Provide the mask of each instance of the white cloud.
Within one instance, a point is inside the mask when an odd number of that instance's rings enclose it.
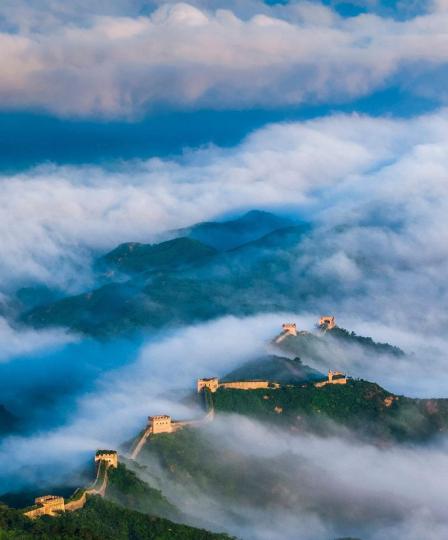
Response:
[[[243,319],[227,317],[210,323],[186,328],[158,338],[143,347],[135,361],[129,365],[103,374],[96,382],[94,390],[80,397],[68,419],[67,424],[46,432],[42,431],[28,436],[13,436],[4,438],[0,447],[0,457],[8,462],[3,469],[0,485],[5,482],[6,475],[11,475],[8,480],[18,485],[30,480],[32,473],[37,479],[44,468],[61,467],[60,473],[79,466],[85,458],[101,447],[115,447],[135,436],[144,425],[149,414],[170,414],[179,419],[187,419],[194,415],[202,415],[204,411],[181,405],[179,396],[189,389],[194,392],[196,379],[202,376],[221,376],[248,359],[263,353],[269,336],[280,326],[281,315],[269,315]],[[23,478],[23,468],[26,464],[36,467],[31,473],[28,468]],[[51,481],[53,473],[46,477]]]
[[[162,103],[179,107],[242,107],[288,105],[309,102],[336,102],[364,95],[387,84],[392,78],[411,87],[415,77],[419,77],[419,91],[425,93],[429,87],[420,81],[429,77],[433,69],[447,64],[448,52],[445,37],[448,13],[442,8],[405,21],[398,21],[371,14],[343,19],[327,7],[309,2],[299,2],[286,6],[269,7],[260,2],[251,2],[243,9],[240,2],[224,10],[216,3],[162,3],[151,11],[140,2],[118,2],[111,6],[101,4],[95,9],[83,5],[63,9],[56,3],[49,4],[47,11],[36,8],[33,2],[19,2],[17,6],[0,9],[3,21],[0,37],[0,60],[2,64],[0,95],[2,106],[8,108],[33,107],[46,109],[61,115],[120,117],[133,116]]]
[[[0,270],[4,288],[30,278],[62,286],[77,284],[87,270],[91,250],[107,250],[124,241],[148,241],[167,229],[185,226],[237,209],[294,205],[317,221],[322,234],[306,247],[306,268],[322,279],[331,274],[346,291],[355,284],[369,285],[359,271],[371,263],[370,276],[391,283],[402,277],[410,276],[399,283],[404,295],[400,302],[414,312],[417,305],[412,305],[416,283],[431,290],[441,282],[448,258],[446,237],[446,172],[448,165],[448,113],[443,109],[436,114],[409,120],[391,120],[339,115],[306,122],[272,125],[255,132],[234,149],[209,148],[187,153],[176,161],[153,159],[147,161],[124,163],[113,170],[96,167],[67,167],[43,166],[29,172],[0,178],[2,190],[0,216],[2,235]],[[305,260],[298,258],[297,271],[303,273]],[[388,301],[385,289],[377,298],[377,302]]]
[[[270,505],[269,511],[252,505],[235,504],[201,488],[191,491],[190,484],[174,485],[151,464],[150,471],[152,482],[159,477],[165,495],[172,497],[182,510],[199,518],[207,511],[207,523],[240,536],[259,540],[303,538],[309,540],[341,536],[349,531],[367,540],[379,540],[386,537],[420,540],[422,528],[432,526],[435,532],[427,539],[436,540],[448,530],[443,496],[445,488],[443,475],[435,474],[446,469],[446,441],[429,447],[413,448],[402,446],[380,448],[360,443],[342,431],[340,435],[323,438],[303,434],[299,435],[266,428],[249,419],[224,416],[207,427],[211,442],[217,441],[230,460],[237,454],[269,460],[269,474],[261,475],[258,481],[264,493],[278,488],[271,473],[275,472],[281,480],[283,501]],[[151,341],[143,347],[134,363],[102,375],[90,392],[80,397],[65,425],[25,436],[5,437],[0,446],[0,457],[4,463],[0,485],[4,489],[19,489],[34,479],[44,486],[46,482],[76,480],[71,474],[89,459],[97,448],[117,446],[136,434],[145,424],[147,415],[168,413],[181,420],[204,412],[179,402],[189,389],[194,393],[195,379],[200,376],[223,375],[244,362],[267,352],[268,339],[275,334],[285,319],[297,319],[301,328],[310,327],[314,318],[307,313],[266,315],[241,319],[226,317],[209,323],[176,330]],[[440,372],[431,373],[432,381],[445,376],[441,365]],[[424,482],[425,492],[419,488]]]
[[[37,331],[29,329],[11,327],[6,318],[0,317],[0,362],[6,361],[18,356],[45,351],[47,352],[60,347],[77,339],[76,337],[60,330],[53,330]]]

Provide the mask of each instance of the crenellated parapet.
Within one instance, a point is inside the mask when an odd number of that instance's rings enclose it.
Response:
[[[328,316],[321,316],[319,320],[319,327],[324,330],[330,330],[336,327],[336,323],[335,318],[334,316],[330,316],[326,315]]]
[[[282,326],[283,333],[284,332],[290,335],[297,336],[297,327],[296,323],[283,323]]]
[[[110,450],[98,450],[95,455],[95,461],[98,465],[101,462],[105,462],[110,466],[114,468],[118,468],[118,454],[116,451]]]
[[[45,515],[52,516],[60,514],[61,512],[65,512],[65,502],[63,497],[59,496],[49,495],[41,496],[35,499],[35,505],[24,512],[24,515],[32,519]]]
[[[329,384],[347,384],[347,383],[349,379],[345,374],[339,371],[331,370],[329,370],[327,380],[315,383],[314,385],[317,389],[318,388],[325,386]]]
[[[151,430],[152,434],[167,433],[171,433],[174,427],[173,422],[171,416],[167,415],[157,415],[153,416],[148,416],[148,428]]]
[[[199,393],[204,389],[208,389],[210,392],[215,393],[219,386],[219,379],[216,377],[212,377],[210,378],[206,378],[198,379],[197,382],[197,392]]]
[[[197,384],[197,389],[199,393],[205,389],[209,390],[212,394],[220,388],[247,390],[253,390],[271,387],[272,388],[280,387],[277,383],[273,383],[267,380],[250,380],[242,381],[220,382],[218,378],[214,377],[215,378],[198,379]]]

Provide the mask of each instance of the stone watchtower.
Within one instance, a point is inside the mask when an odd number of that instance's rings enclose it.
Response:
[[[98,450],[96,453],[95,458],[95,462],[96,462],[98,466],[101,462],[105,462],[110,466],[114,468],[117,468],[118,464],[118,455],[116,451],[112,450]]]
[[[173,431],[172,420],[169,415],[159,415],[155,416],[148,416],[148,425],[152,430],[152,434],[165,433],[170,433]]]
[[[335,317],[333,316],[321,316],[319,322],[319,326],[327,330],[330,330],[336,327]]]
[[[48,515],[54,515],[65,511],[65,507],[64,498],[60,496],[47,495],[45,496],[37,497],[35,500],[36,505],[40,505],[43,510],[43,514]]]
[[[45,515],[54,516],[60,514],[61,512],[65,512],[65,505],[64,498],[60,496],[48,495],[43,496],[35,498],[35,505],[26,511],[25,510],[24,515],[31,519],[35,519],[41,516]]]
[[[347,382],[347,378],[345,374],[339,371],[333,370],[329,370],[328,373],[328,383],[331,384],[346,384]]]
[[[282,330],[286,333],[290,335],[297,336],[297,327],[295,323],[286,323],[282,324]]]
[[[199,379],[197,381],[197,390],[199,394],[203,389],[207,389],[212,393],[216,392],[219,386],[219,380],[216,376],[211,378],[207,378]]]

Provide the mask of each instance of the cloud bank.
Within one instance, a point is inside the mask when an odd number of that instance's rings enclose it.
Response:
[[[448,13],[445,2],[433,3],[427,13],[405,20],[395,20],[370,13],[347,18],[317,2],[295,2],[285,5],[266,6],[263,2],[224,4],[219,2],[165,3],[125,2],[101,3],[95,10],[86,2],[76,2],[69,8],[48,1],[46,10],[30,0],[0,7],[0,59],[2,66],[0,97],[3,109],[42,109],[62,116],[101,117],[133,117],[159,106],[182,108],[229,108],[290,106],[306,103],[333,103],[349,101],[391,84],[438,101],[446,101],[448,46],[446,39]]]
[[[221,498],[216,492],[210,493],[201,486],[173,484],[153,462],[149,469],[152,484],[157,477],[164,492],[183,510],[201,522],[207,510],[207,525],[255,540],[300,538],[311,540],[353,534],[368,540],[378,540],[390,536],[398,539],[419,540],[427,527],[432,533],[423,537],[431,540],[443,537],[448,529],[444,508],[444,477],[433,473],[446,467],[446,442],[424,448],[391,447],[382,449],[357,442],[345,432],[326,438],[293,434],[266,428],[248,419],[231,416],[219,419],[207,428],[206,434],[212,445],[219,441],[220,449],[229,460],[220,463],[220,471],[233,466],[233,458],[241,465],[238,455],[257,462],[258,471],[266,470],[258,479],[258,496],[281,489],[276,497],[270,497],[269,512],[251,504],[235,504]],[[132,363],[102,374],[90,391],[79,396],[64,424],[24,436],[11,436],[3,439],[0,446],[0,457],[4,465],[0,479],[0,491],[25,488],[36,481],[41,487],[55,481],[68,484],[87,481],[78,477],[79,467],[89,461],[97,447],[115,447],[134,436],[146,422],[147,415],[168,413],[179,419],[204,414],[201,410],[178,402],[189,388],[193,393],[195,378],[206,375],[221,376],[248,360],[268,351],[266,339],[276,332],[284,318],[283,314],[239,319],[228,317],[205,324],[180,329],[146,344]],[[299,314],[297,318],[303,326],[311,322],[308,314]],[[444,373],[432,373],[433,382]],[[424,482],[426,491],[419,489]]]
[[[227,488],[208,484],[205,488],[203,478],[196,485],[194,476],[189,480],[187,475],[182,485],[174,481],[154,459],[147,461],[149,479],[158,478],[164,493],[171,497],[181,509],[200,520],[204,518],[218,530],[224,529],[232,534],[251,540],[320,540],[324,538],[354,537],[369,540],[392,538],[401,540],[440,539],[448,533],[448,524],[444,511],[444,484],[442,476],[433,474],[435,470],[443,470],[447,465],[446,440],[437,447],[423,448],[379,448],[362,444],[343,435],[325,438],[293,434],[267,428],[252,420],[234,415],[218,418],[202,435],[219,457],[217,465],[222,474],[217,477],[225,479],[226,471],[233,480],[236,467],[247,467],[241,474],[246,498],[234,498],[225,493]],[[423,484],[428,488],[423,491],[418,487]],[[261,511],[260,497],[264,503]]]
[[[0,178],[3,204],[0,210],[0,225],[3,232],[0,265],[5,290],[27,280],[35,280],[63,287],[79,283],[94,251],[105,251],[124,241],[148,241],[170,228],[180,227],[238,209],[288,207],[314,223],[316,234],[290,253],[294,287],[309,299],[302,309],[362,314],[367,319],[377,319],[384,324],[435,333],[448,323],[445,309],[447,294],[444,279],[448,268],[447,227],[448,113],[443,111],[409,120],[374,119],[369,117],[337,115],[307,122],[271,125],[254,133],[234,149],[211,148],[186,153],[177,160],[158,160],[124,163],[112,170],[92,167],[79,168],[43,166],[27,173]]]
[[[265,345],[265,340],[280,323],[280,316],[258,316],[246,320],[242,326],[240,319],[229,317],[206,324],[182,329],[148,344],[135,354],[129,364],[115,369],[106,370],[97,378],[89,391],[83,390],[71,407],[71,413],[56,429],[48,418],[51,429],[42,428],[38,431],[25,436],[11,436],[3,438],[0,445],[0,456],[5,463],[0,478],[0,494],[13,486],[19,487],[43,478],[47,482],[52,482],[55,477],[54,470],[58,470],[57,481],[63,481],[64,474],[78,468],[98,448],[116,447],[136,435],[146,423],[148,414],[169,414],[180,419],[187,419],[195,415],[203,416],[202,410],[188,407],[179,403],[179,399],[190,389],[195,392],[195,379],[209,373],[223,375],[247,359],[262,353]],[[71,362],[72,379],[80,372],[86,377],[92,376],[82,363]],[[104,349],[103,354],[112,354],[110,350]],[[216,339],[210,341],[210,335],[214,335]],[[63,378],[68,377],[64,369]]]

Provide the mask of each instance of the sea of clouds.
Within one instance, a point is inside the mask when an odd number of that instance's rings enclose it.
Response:
[[[227,452],[230,460],[220,465],[232,467],[232,457],[240,454],[249,459],[265,460],[271,474],[259,477],[260,487],[265,491],[283,486],[278,503],[270,506],[268,512],[249,504],[233,504],[216,493],[205,492],[193,481],[181,486],[166,476],[156,462],[150,463],[149,476],[153,485],[155,476],[162,491],[197,523],[206,523],[217,530],[226,530],[243,538],[262,540],[275,538],[316,540],[349,533],[370,540],[391,536],[398,539],[419,540],[427,527],[432,529],[424,537],[432,540],[443,537],[448,529],[444,507],[444,478],[438,473],[447,467],[446,441],[442,440],[425,447],[376,447],[360,442],[343,430],[333,430],[331,436],[324,438],[269,429],[249,419],[230,416],[216,419],[204,432],[209,441]],[[223,375],[246,361],[273,352],[269,341],[285,318],[296,319],[303,328],[312,328],[314,320],[311,314],[289,313],[245,318],[226,317],[212,322],[177,330],[153,340],[135,351],[135,360],[108,370],[98,376],[90,391],[79,394],[62,425],[4,438],[0,445],[0,457],[3,464],[0,482],[1,491],[25,489],[39,482],[41,486],[54,482],[72,485],[86,481],[79,473],[97,448],[115,448],[134,437],[145,425],[147,415],[167,413],[180,420],[204,415],[201,409],[179,402],[189,392],[194,392],[196,377]],[[392,391],[406,390],[410,375],[397,382],[393,358],[385,358],[370,366],[364,366],[369,375],[382,375],[382,381]],[[428,374],[426,385],[446,384],[446,377],[441,369]],[[417,370],[420,359],[408,358],[410,374]],[[354,367],[361,371],[362,360],[358,353]]]
[[[162,104],[179,108],[204,107],[216,108],[266,106],[270,107],[314,103],[347,101],[393,83],[415,94],[446,102],[446,70],[448,47],[445,37],[448,14],[446,0],[420,2],[421,8],[418,14],[398,19],[370,12],[347,18],[341,16],[333,9],[318,2],[300,1],[268,5],[261,1],[233,2],[210,1],[174,2],[147,2],[135,0],[92,3],[81,0],[67,4],[22,0],[0,6],[0,58],[2,66],[0,97],[3,107],[14,109],[24,106],[47,110],[64,116],[134,117]],[[375,2],[365,2],[367,8],[375,7]]]
[[[399,328],[423,329],[436,335],[447,323],[445,278],[448,262],[446,217],[448,213],[446,171],[448,167],[448,113],[443,109],[429,115],[403,120],[339,114],[309,121],[269,125],[253,133],[237,146],[229,149],[211,147],[187,152],[177,159],[125,162],[113,170],[91,166],[80,167],[46,166],[1,178],[3,204],[0,210],[0,226],[4,232],[0,249],[0,274],[4,291],[10,293],[22,283],[38,282],[70,290],[81,290],[90,284],[90,263],[94,254],[106,251],[125,241],[148,241],[161,235],[164,231],[228,213],[251,208],[288,209],[289,213],[311,222],[314,227],[314,235],[289,255],[294,256],[292,277],[313,290],[324,287],[331,289],[321,308],[356,312],[360,316]]]
[[[422,397],[446,396],[448,233],[448,112],[445,108],[448,11],[447,1],[427,2],[419,13],[396,19],[378,12],[347,18],[314,1],[271,6],[255,1],[173,3],[126,0],[114,2],[37,2],[20,0],[0,5],[0,100],[4,111],[30,107],[66,117],[133,119],[162,104],[182,109],[203,107],[228,108],[344,102],[392,85],[437,100],[443,107],[429,114],[405,119],[336,114],[312,120],[268,125],[254,132],[234,148],[203,147],[169,159],[136,160],[107,166],[57,166],[49,164],[0,177],[0,283],[2,308],[19,286],[40,283],[72,293],[93,285],[91,263],[95,256],[125,241],[149,241],[162,237],[169,230],[255,208],[278,211],[311,222],[314,232],[296,249],[290,251],[292,279],[310,292],[324,290],[315,303],[311,297],[292,313],[254,316],[243,320],[230,317],[157,335],[142,343],[98,345],[57,330],[38,331],[16,327],[5,315],[0,320],[0,363],[7,377],[2,396],[19,413],[32,402],[36,429],[0,440],[0,491],[15,490],[39,482],[69,479],[98,447],[116,447],[144,426],[147,414],[168,413],[182,419],[201,412],[172,399],[193,386],[196,377],[222,375],[246,361],[272,350],[267,342],[287,318],[309,330],[320,312],[334,313],[342,326],[400,346],[410,354],[402,359],[383,357],[372,363],[356,347],[336,352],[331,366],[379,383],[391,391]],[[350,523],[350,511],[376,525],[369,530],[352,516],[350,532],[362,534],[363,539],[437,540],[448,536],[442,472],[447,466],[445,441],[426,448],[372,448],[341,435],[325,439],[266,433],[261,425],[229,419],[225,422],[233,437],[223,439],[250,454],[291,455],[284,468],[300,485],[303,472],[295,463],[306,460],[309,501],[317,507],[330,499],[343,518],[327,520],[303,507],[268,515],[255,508],[232,508],[232,519],[213,498],[194,500],[186,510],[196,515],[206,506],[212,512],[215,525],[256,540],[296,537],[318,539],[341,533],[341,523]],[[324,487],[309,480],[322,472],[328,480]],[[179,490],[166,479],[164,487],[175,497]],[[249,520],[244,529],[239,520],[243,513]]]

